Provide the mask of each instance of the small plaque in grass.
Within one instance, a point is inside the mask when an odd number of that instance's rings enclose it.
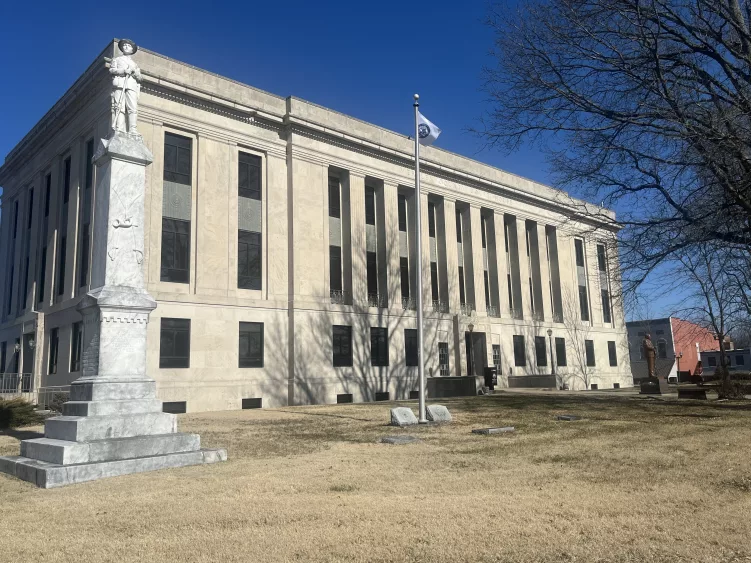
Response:
[[[508,433],[515,432],[515,427],[511,426],[506,427],[485,428],[479,429],[473,429],[471,433],[478,434],[486,435],[495,434]]]
[[[581,420],[581,417],[575,415],[567,414],[563,414],[561,415],[557,415],[556,419],[562,421],[574,421]]]
[[[381,438],[381,443],[396,445],[402,445],[416,442],[420,441],[416,437],[407,435],[401,436],[397,435],[395,436],[386,436]]]

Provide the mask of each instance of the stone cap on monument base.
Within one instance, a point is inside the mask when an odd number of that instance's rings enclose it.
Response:
[[[157,306],[156,301],[145,290],[127,286],[103,286],[88,293],[79,303],[77,309],[80,311],[96,306],[106,308],[147,311],[153,311]]]
[[[153,162],[153,155],[143,141],[142,135],[117,132],[107,139],[101,139],[93,158],[94,163],[105,157],[140,164],[145,166]]]

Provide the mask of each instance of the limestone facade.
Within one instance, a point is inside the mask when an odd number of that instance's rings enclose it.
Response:
[[[159,304],[150,317],[147,340],[148,375],[157,381],[159,399],[193,411],[263,406],[407,398],[416,390],[417,372],[412,355],[415,287],[421,282],[426,305],[425,373],[432,377],[464,377],[494,363],[500,367],[499,386],[526,382],[518,377],[551,375],[551,354],[556,357],[557,386],[611,388],[632,385],[623,310],[617,297],[619,273],[614,230],[596,219],[597,213],[613,219],[614,213],[576,201],[560,191],[431,146],[421,151],[423,232],[414,233],[415,213],[413,143],[409,138],[294,97],[282,98],[140,48],[134,57],[143,74],[137,126],[155,159],[147,169],[143,269],[147,290]],[[99,139],[107,137],[110,123],[109,77],[101,61],[117,51],[113,40],[69,90],[7,156],[0,172],[3,190],[0,232],[0,372],[31,372],[28,387],[65,386],[80,376],[78,303],[95,284],[89,267],[97,238],[95,169],[89,162]],[[414,260],[416,244],[423,244],[423,263],[419,269]]]

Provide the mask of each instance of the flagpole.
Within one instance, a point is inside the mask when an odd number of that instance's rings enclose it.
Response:
[[[416,255],[417,265],[416,270],[417,274],[417,302],[416,306],[417,312],[418,356],[419,400],[419,423],[427,423],[426,414],[425,396],[426,386],[424,370],[423,337],[423,307],[422,252],[421,209],[422,208],[420,182],[419,147],[419,132],[418,128],[419,122],[419,95],[414,93],[414,102],[415,134],[414,138],[415,148],[415,183],[416,205],[416,244],[417,250]]]

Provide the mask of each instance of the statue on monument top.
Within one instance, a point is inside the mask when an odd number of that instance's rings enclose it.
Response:
[[[121,39],[118,43],[118,48],[123,54],[111,60],[109,71],[113,78],[113,87],[111,95],[112,107],[112,117],[111,128],[113,133],[126,132],[132,135],[138,135],[137,126],[137,117],[138,99],[140,92],[140,82],[142,78],[139,66],[133,61],[132,56],[138,49],[137,45],[129,39]]]

